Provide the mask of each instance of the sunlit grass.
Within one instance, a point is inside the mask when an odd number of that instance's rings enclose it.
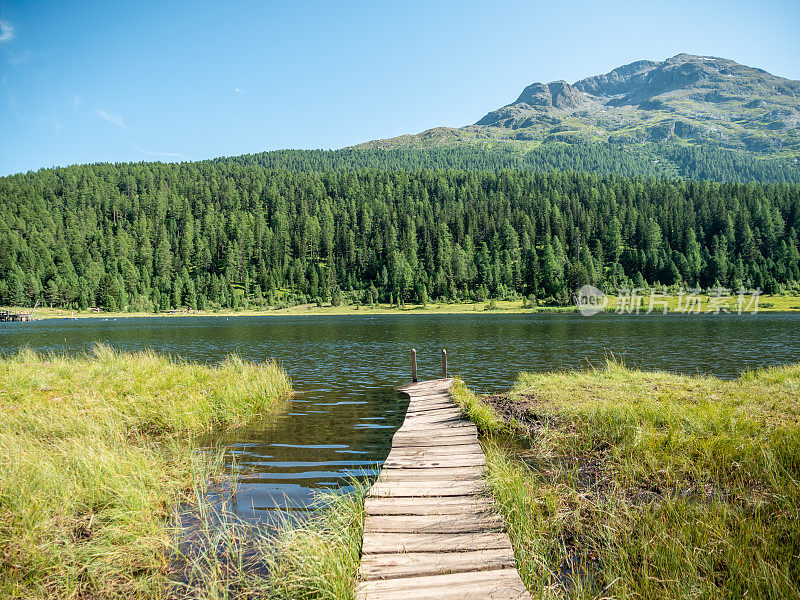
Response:
[[[272,597],[288,600],[349,600],[354,598],[356,575],[359,567],[364,517],[364,498],[369,485],[352,482],[356,492],[346,494],[332,493],[322,498],[324,506],[319,516],[308,524],[284,530],[270,562],[270,580]]]
[[[490,301],[440,302],[429,301],[426,306],[408,303],[400,307],[384,303],[372,305],[347,305],[333,306],[326,304],[319,306],[315,303],[297,305],[282,308],[266,306],[262,308],[252,307],[235,310],[223,309],[216,311],[194,311],[190,313],[177,313],[107,312],[76,311],[60,308],[38,307],[34,312],[34,319],[97,318],[151,317],[178,318],[185,316],[258,316],[359,315],[472,314],[490,314],[505,313],[514,314],[578,312],[573,303],[565,306],[539,306],[529,308],[520,300],[496,300],[491,310],[486,310]],[[800,296],[795,291],[781,294],[759,296],[758,312],[792,312],[800,310]],[[687,302],[686,296],[679,298],[676,294],[664,297],[656,297],[653,309],[655,313],[663,312],[663,301],[667,304],[669,312],[677,312],[679,308],[696,310],[696,305]],[[608,298],[607,311],[624,310],[627,315],[631,310],[631,303],[629,299],[622,300],[612,293]],[[650,301],[649,290],[639,292],[639,313],[643,314],[648,311]],[[701,313],[710,310],[709,297],[703,293],[697,296]],[[750,296],[745,295],[742,307],[742,313],[750,313],[753,309]],[[736,313],[736,295],[723,304],[726,310]],[[0,310],[30,311],[30,308],[10,307],[0,307]]]
[[[308,520],[293,523],[288,517],[275,525],[274,535],[264,535],[264,529],[259,525],[245,523],[229,513],[203,504],[203,494],[199,493],[201,528],[192,543],[192,554],[185,557],[184,577],[181,583],[173,585],[172,593],[180,597],[200,598],[212,600],[255,598],[267,598],[273,600],[349,600],[354,598],[357,572],[359,565],[364,516],[363,501],[368,485],[353,479],[351,484],[355,490],[348,493],[326,492],[317,496],[316,513]]]
[[[521,375],[505,401],[524,404],[530,417],[526,444],[512,447],[489,439],[485,442],[490,483],[506,520],[523,578],[535,597],[597,598],[797,597],[800,586],[800,410],[800,364],[749,372],[734,380],[633,371],[612,360],[596,370]]]
[[[468,388],[460,378],[455,378],[450,389],[451,395],[461,409],[475,424],[481,433],[497,433],[504,432],[510,428],[492,408],[481,401],[478,396]]]
[[[248,364],[233,356],[216,366],[195,365],[149,353],[126,354],[100,344],[91,355],[76,358],[38,355],[28,349],[0,362],[0,590],[0,597],[66,598],[83,597],[157,597],[163,589],[168,572],[170,537],[169,507],[185,498],[185,491],[217,469],[212,460],[196,455],[192,437],[218,427],[233,426],[280,408],[280,401],[291,393],[291,381],[276,364]]]

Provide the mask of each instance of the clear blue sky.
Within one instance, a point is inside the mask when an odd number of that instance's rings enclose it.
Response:
[[[488,111],[514,100],[527,83],[564,79],[570,82],[640,59],[660,60],[681,52],[722,56],[790,78],[800,79],[800,3],[793,1],[717,1],[611,2],[606,1],[492,2],[330,2],[85,2],[0,0],[0,175],[48,166],[90,162],[198,159],[284,148],[337,148],[369,140],[416,132],[439,125],[459,126],[475,122]]]

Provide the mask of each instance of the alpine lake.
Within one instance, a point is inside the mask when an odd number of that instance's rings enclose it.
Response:
[[[491,314],[468,315],[185,317],[56,319],[0,324],[0,353],[9,355],[26,346],[41,352],[76,354],[90,351],[95,342],[105,342],[120,350],[133,351],[148,349],[202,363],[215,363],[233,352],[250,361],[275,360],[291,375],[296,393],[283,412],[247,426],[211,436],[204,444],[208,448],[221,446],[226,450],[227,468],[237,479],[232,505],[238,516],[251,521],[269,521],[272,515],[300,515],[313,509],[315,490],[348,488],[351,477],[375,474],[388,452],[393,434],[403,421],[408,399],[393,389],[410,380],[411,348],[417,349],[420,380],[441,376],[441,348],[447,349],[450,375],[458,375],[477,392],[499,392],[511,386],[519,372],[599,367],[611,356],[633,368],[734,378],[743,370],[799,361],[800,357],[800,313],[769,313],[738,315],[596,315],[531,313],[511,315]]]

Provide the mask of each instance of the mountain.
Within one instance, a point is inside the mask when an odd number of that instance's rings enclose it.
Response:
[[[660,62],[641,60],[571,84],[564,81],[528,84],[515,101],[488,113],[474,124],[459,128],[434,128],[421,133],[361,144],[356,148],[419,148],[465,144],[507,142],[524,150],[560,142],[633,146],[653,144],[702,147],[744,153],[754,159],[780,157],[796,163],[800,152],[800,81],[790,80],[723,58],[680,54]]]

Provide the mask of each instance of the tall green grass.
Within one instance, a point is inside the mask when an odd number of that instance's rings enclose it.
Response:
[[[450,392],[451,396],[462,411],[469,419],[473,421],[481,433],[499,433],[509,431],[510,427],[492,408],[481,401],[475,393],[471,391],[459,377],[455,377],[451,385]]]
[[[107,597],[160,597],[168,580],[171,537],[168,509],[186,498],[186,491],[218,469],[217,463],[194,452],[193,437],[216,427],[230,427],[279,409],[281,400],[291,394],[291,381],[276,364],[248,364],[233,356],[216,366],[195,365],[146,352],[134,354],[121,353],[101,344],[89,355],[80,357],[42,356],[27,350],[0,362],[0,597],[53,598]]]
[[[364,498],[369,487],[367,483],[352,481],[355,491],[347,494],[331,493],[321,498],[323,506],[319,515],[309,523],[284,529],[269,563],[270,571],[271,597],[283,600],[352,600],[355,596],[355,586],[360,557],[364,518]]]
[[[505,517],[522,576],[535,597],[663,599],[668,598],[793,598],[800,592],[800,364],[750,372],[734,380],[633,371],[612,360],[602,368],[585,371],[521,375],[507,399],[526,404],[537,416],[525,447],[511,447],[489,439],[485,441],[489,481]]]
[[[274,600],[353,600],[360,555],[364,517],[363,501],[369,484],[354,479],[351,483],[354,491],[348,493],[324,492],[317,497],[315,515],[299,523],[286,518],[276,524],[274,535],[265,535],[263,527],[243,522],[223,508],[207,505],[203,491],[198,492],[200,525],[192,539],[186,556],[181,557],[184,566],[182,582],[173,584],[171,592],[173,596],[214,600],[239,600],[256,597]]]

